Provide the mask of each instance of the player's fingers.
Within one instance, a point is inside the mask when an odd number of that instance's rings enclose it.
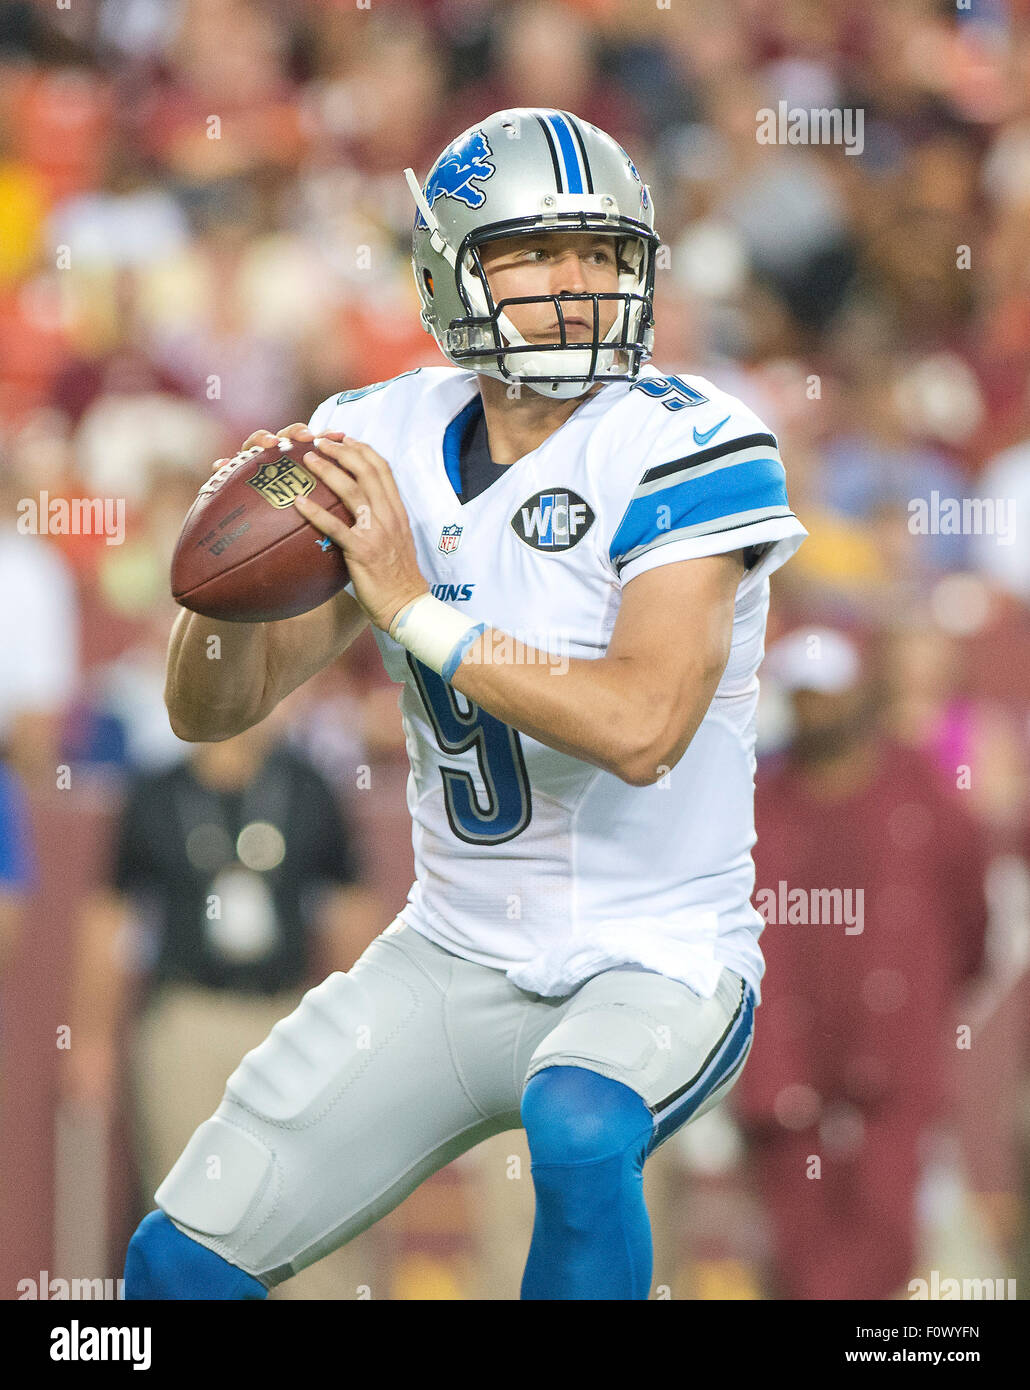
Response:
[[[355,441],[354,450],[365,462],[369,471],[369,479],[374,478],[378,487],[389,503],[395,514],[407,518],[407,513],[391,468],[386,460],[368,445]],[[369,480],[366,484],[371,492],[372,484]]]
[[[294,499],[292,504],[313,526],[331,539],[346,552],[351,536],[351,529],[341,519],[325,508],[314,502],[308,497],[301,496]]]
[[[250,448],[258,446],[265,448],[275,447],[278,441],[278,436],[267,429],[259,429],[252,433],[242,445],[240,452],[243,452]]]
[[[339,466],[357,479],[368,502],[381,522],[386,526],[398,523],[401,516],[407,517],[395,487],[391,490],[384,485],[386,476],[393,480],[385,461],[370,447],[345,437],[341,442],[333,442],[326,436],[319,436],[316,442],[321,452],[333,459]]]
[[[342,464],[350,452],[349,443],[344,436],[336,439],[332,433],[326,432],[317,436],[314,442],[317,448],[324,454],[335,462]]]
[[[341,447],[340,443],[329,440],[327,436],[319,436],[317,443],[319,452],[312,450],[303,455],[302,462],[330,487],[334,487],[334,481],[344,477],[351,482],[355,481],[355,472],[350,467],[345,453],[338,453]]]
[[[308,451],[303,455],[302,462],[321,481],[342,500],[346,503],[353,515],[357,504],[367,505],[367,500],[361,486],[345,469],[330,462],[313,451]]]
[[[349,440],[344,447],[347,451],[347,465],[362,484],[369,497],[385,521],[391,516],[394,522],[407,521],[407,513],[388,462],[373,448],[359,441]]]
[[[305,442],[311,441],[314,437],[313,433],[307,425],[302,422],[298,422],[277,431],[278,438],[287,438],[293,440]]]

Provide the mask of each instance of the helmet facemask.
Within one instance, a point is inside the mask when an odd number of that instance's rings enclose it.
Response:
[[[652,296],[654,275],[654,234],[648,230],[599,228],[596,222],[581,216],[559,227],[485,228],[467,237],[458,253],[455,280],[468,316],[452,321],[445,335],[445,350],[451,360],[510,383],[528,386],[556,399],[582,395],[597,381],[634,380],[653,346]],[[619,270],[617,290],[546,295],[509,296],[495,301],[480,254],[482,246],[497,240],[516,237],[534,230],[602,233],[613,238]],[[559,339],[552,343],[530,343],[518,330],[505,309],[523,304],[551,304],[559,325]],[[564,319],[569,305],[584,305],[593,327],[592,340],[584,342],[569,340]],[[619,307],[611,327],[601,335],[601,304],[616,303]]]

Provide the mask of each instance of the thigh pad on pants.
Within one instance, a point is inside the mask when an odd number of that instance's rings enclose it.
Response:
[[[266,1040],[246,1055],[229,1079],[219,1111],[199,1127],[154,1197],[170,1218],[201,1233],[215,1237],[231,1235],[253,1212],[274,1210],[284,1178],[277,1139],[314,1125],[358,1083],[375,1055],[418,1009],[418,999],[404,980],[392,979],[390,992],[380,992],[374,1004],[356,974],[335,973],[306,994],[299,1008],[274,1026]]]

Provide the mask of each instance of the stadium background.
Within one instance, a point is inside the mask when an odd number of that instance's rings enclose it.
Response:
[[[1025,0],[977,0],[967,12],[926,0],[878,0],[857,10],[840,0],[729,0],[703,8],[619,0],[533,3],[294,0],[77,0],[70,6],[0,0],[0,525],[8,543],[47,549],[53,624],[30,634],[43,675],[26,697],[12,655],[29,619],[6,605],[2,737],[28,797],[39,873],[23,893],[3,977],[2,1298],[27,1276],[118,1276],[121,1250],[140,1213],[121,1113],[106,1117],[69,1095],[55,1032],[67,1018],[69,973],[81,902],[103,874],[110,830],[130,768],[170,756],[160,693],[171,605],[166,570],[180,521],[212,459],[235,451],[249,431],[305,418],[328,394],[441,360],[419,327],[408,253],[412,212],[401,169],[424,175],[443,146],[478,117],[507,105],[555,105],[599,124],[628,149],[652,189],[668,257],[658,275],[656,365],[705,375],[750,402],[779,434],[792,504],[811,536],[775,582],[770,637],[812,623],[896,639],[890,672],[892,732],[912,746],[933,749],[933,721],[948,701],[961,701],[976,753],[967,798],[995,857],[987,980],[977,998],[977,1045],[955,1057],[952,1145],[926,1180],[919,1213],[927,1255],[974,1275],[1025,1275],[1028,1119],[1025,865],[1030,704],[1030,9]],[[452,1164],[361,1240],[354,1257],[375,1297],[515,1297],[532,1211],[527,1166],[504,1225],[480,1199],[483,1166],[522,1152],[513,1136],[499,1136],[489,1154]],[[384,926],[403,901],[412,874],[404,758],[394,700],[369,637],[290,707],[291,732],[330,773],[357,832]],[[769,1240],[745,1161],[725,1128],[703,1141],[669,1144],[649,1167],[657,1277],[677,1297],[762,1297]],[[758,144],[755,113],[778,105],[862,109],[865,150]],[[52,496],[126,499],[124,544],[89,535],[18,536],[17,502]],[[936,490],[944,497],[1002,497],[1018,510],[1017,538],[913,534],[907,504]],[[763,694],[763,751],[776,749],[775,682]],[[356,788],[357,767],[372,767],[371,789]]]

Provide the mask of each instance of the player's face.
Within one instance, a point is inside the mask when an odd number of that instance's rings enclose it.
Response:
[[[791,696],[795,725],[792,747],[793,756],[800,761],[817,762],[834,757],[868,734],[873,711],[870,689],[863,683],[848,690],[834,694],[803,689],[795,690]]]
[[[508,297],[549,296],[618,291],[617,241],[613,236],[588,233],[541,232],[491,242],[483,248],[482,259],[495,303]],[[528,343],[559,343],[560,331],[555,305],[546,303],[511,305],[504,311]],[[563,307],[567,342],[591,342],[593,337],[593,311],[590,302],[575,302]],[[622,308],[619,301],[599,301],[599,338],[604,338]]]

